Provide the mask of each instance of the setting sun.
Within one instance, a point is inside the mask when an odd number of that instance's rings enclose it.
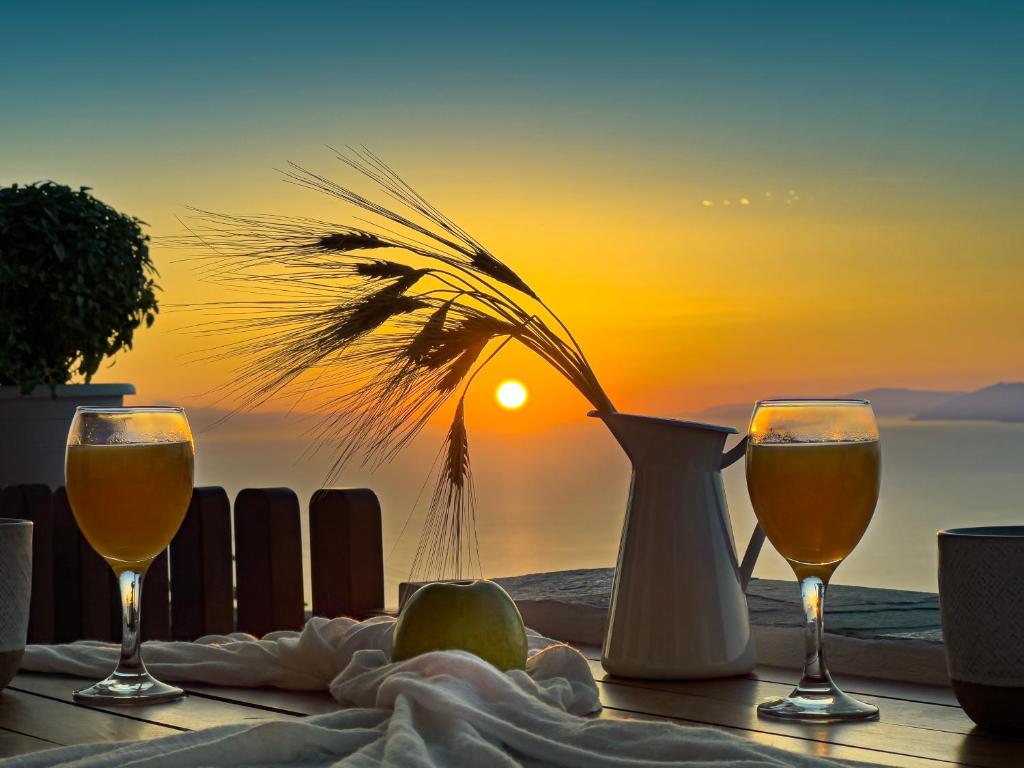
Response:
[[[499,404],[504,408],[510,410],[514,410],[523,406],[527,400],[528,394],[526,387],[520,381],[514,380],[506,380],[499,385],[496,391],[496,398]]]

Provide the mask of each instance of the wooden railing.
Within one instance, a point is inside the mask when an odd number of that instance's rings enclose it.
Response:
[[[303,588],[303,557],[299,499],[288,488],[252,488],[239,491],[232,506],[222,487],[195,488],[185,520],[169,547],[153,562],[143,582],[142,631],[144,639],[192,640],[203,635],[240,631],[261,635],[273,630],[300,629],[306,616]],[[28,642],[58,643],[84,639],[119,641],[121,621],[117,585],[110,568],[85,541],[73,517],[63,486],[53,491],[44,485],[17,485],[0,490],[0,517],[28,519],[34,522],[32,592]],[[384,589],[380,505],[374,493],[367,489],[326,489],[314,493],[308,504],[309,556],[312,596],[311,614],[321,616],[365,616],[383,609]]]

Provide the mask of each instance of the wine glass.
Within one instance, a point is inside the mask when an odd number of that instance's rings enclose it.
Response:
[[[879,434],[870,402],[863,400],[767,400],[758,402],[751,418],[746,455],[746,469],[748,490],[758,521],[775,548],[790,564],[799,580],[806,623],[805,634],[806,654],[802,677],[790,696],[764,701],[758,707],[758,715],[789,720],[832,721],[872,719],[878,717],[878,707],[853,699],[838,688],[828,672],[823,645],[823,609],[827,583],[838,566],[858,544],[872,517],[879,493],[881,464]]]
[[[194,447],[191,431],[183,409],[174,407],[118,408],[78,407],[68,435],[65,467],[67,495],[73,514],[86,540],[113,569],[119,583],[123,614],[123,633],[120,660],[114,672],[104,680],[74,693],[75,700],[108,704],[131,704],[173,700],[183,695],[182,689],[158,681],[148,673],[141,658],[140,637],[141,588],[144,576],[152,561],[166,548],[180,526],[189,505],[193,485]]]

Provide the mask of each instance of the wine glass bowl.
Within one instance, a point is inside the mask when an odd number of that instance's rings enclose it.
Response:
[[[826,586],[833,573],[859,542],[872,518],[880,487],[881,457],[879,434],[870,402],[861,400],[766,400],[758,403],[752,416],[746,452],[747,487],[758,521],[776,550],[789,562],[799,580],[806,619],[806,662],[801,680],[790,696],[762,702],[757,709],[761,716],[798,720],[827,721],[877,718],[878,708],[851,698],[835,685],[827,669],[823,645],[823,608]]]
[[[194,444],[186,416],[181,408],[79,408],[76,412],[68,436],[65,467],[67,496],[74,516],[86,540],[111,567],[118,579],[123,611],[121,658],[116,670],[105,680],[75,692],[76,700],[98,703],[129,704],[169,700],[182,696],[181,689],[161,683],[150,675],[141,659],[140,626],[141,589],[144,575],[155,558],[166,548],[183,521],[192,492],[194,465]]]

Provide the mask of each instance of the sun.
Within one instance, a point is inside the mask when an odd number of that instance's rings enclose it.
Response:
[[[527,390],[523,383],[517,380],[510,379],[500,383],[496,390],[495,396],[498,403],[504,408],[510,410],[514,410],[521,407],[526,403],[528,396]]]

